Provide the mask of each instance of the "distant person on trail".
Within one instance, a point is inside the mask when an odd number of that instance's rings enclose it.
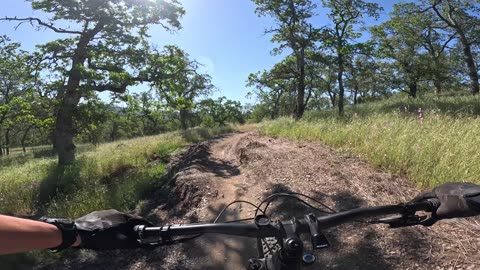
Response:
[[[112,210],[94,211],[74,221],[65,219],[43,218],[37,221],[0,215],[0,255],[23,252],[34,250],[49,249],[59,251],[69,248],[81,248],[98,250],[119,249],[130,249],[140,247],[133,230],[135,225],[153,225],[142,218]],[[470,183],[446,183],[435,188],[431,191],[420,194],[411,201],[415,202],[435,198],[440,201],[440,205],[436,212],[432,214],[433,223],[438,220],[452,218],[474,216],[480,214],[480,186]]]

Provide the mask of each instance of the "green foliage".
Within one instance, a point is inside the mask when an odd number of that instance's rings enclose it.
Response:
[[[199,104],[199,112],[202,123],[201,125],[207,127],[224,126],[228,123],[238,123],[243,124],[245,121],[244,116],[242,112],[242,107],[240,102],[229,100],[224,97],[221,97],[216,100],[208,99],[202,100]]]
[[[199,74],[199,64],[195,61],[190,60],[189,55],[178,47],[174,46],[166,46],[164,52],[156,52],[154,60],[161,69],[159,79],[152,81],[152,85],[155,90],[157,95],[165,104],[169,109],[178,112],[181,128],[185,131],[189,126],[188,119],[196,105],[196,99],[202,96],[209,95],[212,91],[214,87],[208,74]]]
[[[28,53],[20,49],[20,44],[11,42],[6,36],[1,36],[0,39],[0,138],[0,156],[8,154],[12,146],[18,144],[25,145],[29,134],[34,130],[40,132],[48,127],[50,118],[43,108],[45,104],[45,99],[38,94],[37,90],[39,86],[38,79],[38,70],[34,70],[35,65]]]
[[[264,108],[266,112],[260,117],[263,118],[268,115],[271,119],[273,119],[281,115],[292,114],[295,101],[296,78],[294,75],[296,70],[294,57],[289,56],[280,62],[274,65],[272,69],[268,71],[259,72],[250,74],[247,80],[247,87],[255,87],[253,93],[249,93],[249,95],[255,94],[257,98]]]
[[[122,0],[97,1],[87,0],[76,1],[70,0],[54,1],[48,0],[32,0],[32,9],[42,11],[53,15],[49,23],[35,20],[31,21],[38,24],[38,28],[46,28],[56,32],[73,34],[72,38],[55,40],[39,46],[43,58],[50,63],[49,67],[52,71],[57,72],[59,78],[72,75],[68,72],[71,68],[81,73],[80,79],[84,82],[79,87],[81,91],[107,91],[120,92],[125,91],[125,86],[133,84],[137,81],[147,81],[153,69],[149,64],[148,59],[149,50],[147,40],[148,36],[147,31],[150,25],[158,24],[169,30],[180,28],[179,18],[183,15],[184,11],[177,1],[144,1]],[[79,50],[85,50],[86,56],[81,55],[87,63],[74,63],[73,55],[78,54]],[[66,22],[70,23],[68,29],[62,27]]]
[[[280,43],[279,47],[273,50],[273,54],[279,54],[286,48],[291,48],[296,54],[301,47],[305,48],[308,44],[312,42],[312,37],[317,33],[308,22],[308,19],[312,18],[317,5],[308,0],[290,0],[286,1],[280,0],[252,0],[256,5],[255,13],[259,16],[270,16],[277,22],[279,27],[272,31],[272,36],[271,41],[275,43]]]
[[[272,35],[271,41],[279,44],[279,47],[273,49],[271,54],[278,54],[283,53],[286,49],[292,52],[281,64],[276,66],[274,69],[280,69],[280,74],[273,74],[275,82],[268,83],[264,77],[273,77],[264,73],[260,79],[254,77],[260,74],[249,76],[249,85],[256,84],[258,89],[263,96],[263,90],[257,86],[268,84],[267,88],[269,88],[276,92],[274,100],[277,108],[278,100],[282,95],[282,93],[290,91],[295,97],[296,103],[293,110],[295,117],[301,118],[305,110],[305,105],[309,100],[305,101],[306,81],[306,64],[308,52],[316,47],[316,43],[320,36],[320,31],[311,24],[310,20],[314,15],[317,5],[308,0],[287,0],[289,1],[277,0],[272,1],[266,0],[252,0],[256,5],[255,13],[259,16],[271,16],[275,22],[277,27],[264,31]],[[281,80],[288,81],[282,86],[271,86],[276,84]],[[271,114],[277,114],[276,107]],[[279,90],[285,88],[286,84],[290,85],[287,89]],[[288,78],[284,78],[287,73]]]

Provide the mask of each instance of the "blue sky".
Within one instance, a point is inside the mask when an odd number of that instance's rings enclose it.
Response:
[[[179,32],[172,34],[166,32],[159,27],[152,27],[151,32],[151,42],[159,46],[171,44],[177,45],[189,53],[191,57],[204,64],[204,70],[212,76],[213,82],[219,90],[213,96],[222,96],[245,103],[254,103],[254,100],[245,98],[249,90],[244,86],[248,74],[271,67],[283,57],[273,56],[269,52],[276,46],[270,42],[270,37],[263,34],[264,29],[273,25],[273,21],[269,18],[258,18],[254,12],[255,6],[251,0],[180,0],[186,11],[186,15],[181,20],[183,28]],[[16,23],[0,22],[0,34],[4,34],[23,44],[24,49],[33,50],[34,46],[63,36],[47,30],[36,31],[28,24],[24,24],[15,31]],[[9,16],[38,16],[46,19],[46,14],[36,14],[32,12],[29,3],[19,0],[12,0],[0,10],[0,17]],[[393,3],[399,1],[377,1],[385,10],[380,21],[386,19]],[[328,24],[327,14],[319,14],[314,20],[320,24]],[[367,24],[375,24],[380,23],[367,19]],[[144,89],[140,86],[130,90],[137,91]],[[318,13],[324,13],[320,9]]]

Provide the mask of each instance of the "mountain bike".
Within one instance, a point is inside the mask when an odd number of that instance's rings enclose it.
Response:
[[[421,225],[427,226],[432,225],[432,217],[430,213],[435,212],[440,204],[437,199],[430,199],[420,202],[360,208],[339,212],[335,211],[318,200],[300,193],[276,193],[263,200],[258,206],[248,201],[235,201],[227,205],[212,223],[166,225],[158,227],[151,227],[143,225],[135,226],[135,234],[142,245],[161,246],[177,244],[189,241],[208,233],[248,237],[257,239],[258,257],[249,259],[246,263],[246,270],[292,270],[301,269],[305,266],[312,266],[318,263],[315,254],[304,250],[305,244],[300,238],[305,235],[310,237],[311,247],[315,250],[327,248],[331,245],[323,232],[327,229],[349,222],[361,222],[371,224],[386,224],[393,228]],[[274,221],[267,215],[268,208],[274,200],[283,197],[294,198],[322,215],[309,213],[300,218],[291,218],[290,220]],[[255,213],[253,218],[244,219],[225,222],[217,222],[228,208],[235,203],[246,203],[255,207]],[[307,199],[319,204],[326,209],[321,209],[310,204]]]

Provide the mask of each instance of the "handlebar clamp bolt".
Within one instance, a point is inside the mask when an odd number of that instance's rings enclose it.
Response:
[[[302,251],[303,247],[303,243],[299,239],[295,238],[291,239],[288,239],[285,244],[285,248],[286,248],[288,253],[293,254],[297,253]]]
[[[261,261],[258,259],[249,259],[247,266],[247,270],[262,270],[264,269],[262,261]]]

